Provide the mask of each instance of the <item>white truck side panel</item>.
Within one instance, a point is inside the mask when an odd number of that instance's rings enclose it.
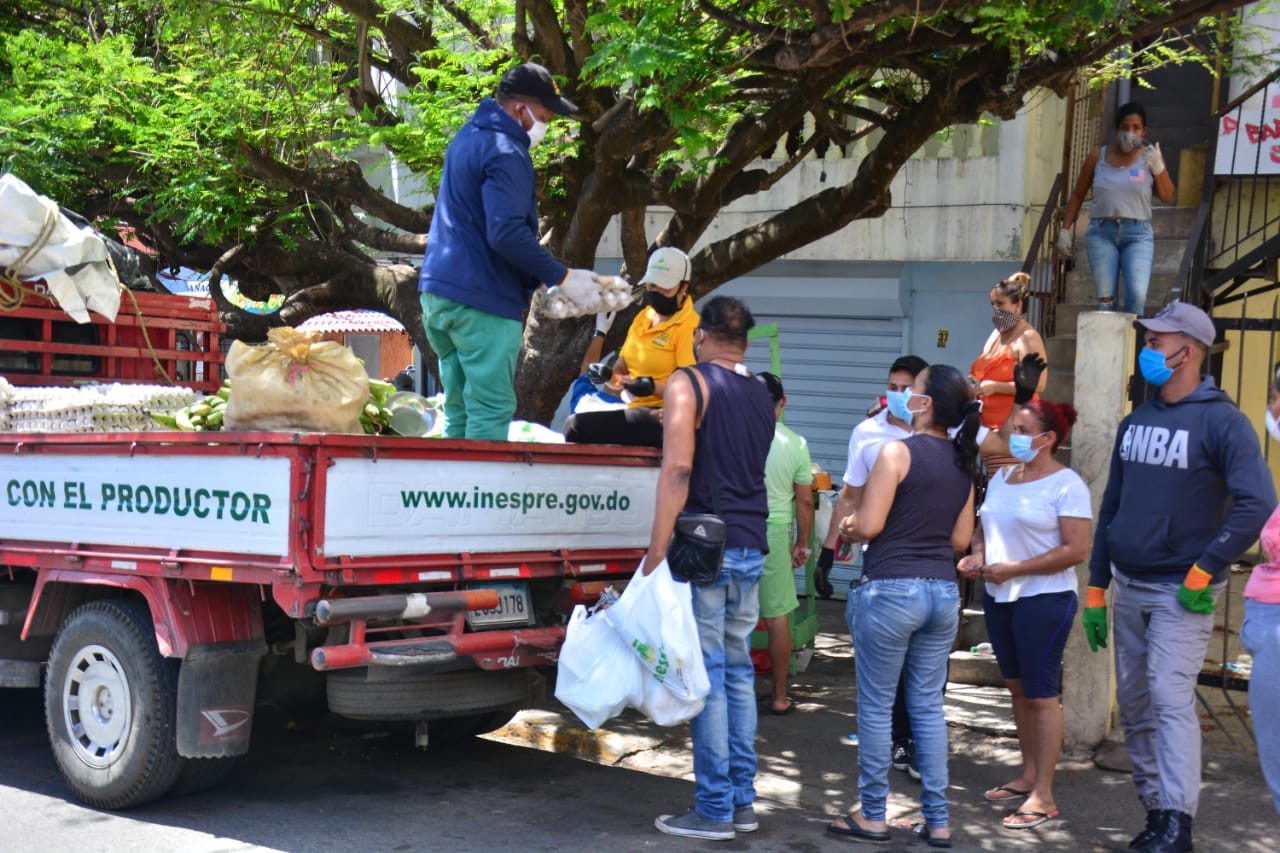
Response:
[[[653,516],[658,468],[652,467],[544,463],[528,464],[500,461],[336,458],[326,472],[324,550],[328,556],[368,557],[420,553],[488,552],[647,547]]]
[[[135,458],[90,455],[7,456],[0,468],[0,538],[21,540],[217,551],[279,556],[288,554],[290,511],[290,463],[289,459],[224,456],[152,457],[140,455]]]

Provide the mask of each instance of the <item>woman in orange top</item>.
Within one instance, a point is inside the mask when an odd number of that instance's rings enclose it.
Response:
[[[969,379],[975,386],[983,405],[982,424],[994,431],[1006,423],[1013,409],[1015,386],[1013,380],[1015,366],[1030,352],[1045,358],[1044,340],[1024,316],[1030,294],[1030,275],[1020,272],[996,284],[989,294],[994,329],[984,346],[983,352],[971,365]],[[988,468],[999,467],[1016,461],[1011,458],[989,456],[984,458]],[[1048,374],[1047,369],[1040,377],[1037,392],[1044,390]]]

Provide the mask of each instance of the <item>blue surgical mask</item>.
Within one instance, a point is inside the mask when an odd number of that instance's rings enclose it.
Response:
[[[892,416],[908,423],[911,421],[912,415],[906,406],[911,394],[910,388],[899,391],[887,390],[885,394],[887,409]]]
[[[1016,459],[1024,463],[1029,463],[1036,457],[1042,448],[1032,449],[1031,445],[1034,439],[1046,433],[1041,433],[1035,436],[1016,434],[1010,436],[1008,442],[1010,454]]]
[[[1143,348],[1139,355],[1139,367],[1144,379],[1150,384],[1156,387],[1162,387],[1173,374],[1174,370],[1167,365],[1167,360],[1181,354],[1181,349],[1167,357],[1161,352],[1148,348]]]

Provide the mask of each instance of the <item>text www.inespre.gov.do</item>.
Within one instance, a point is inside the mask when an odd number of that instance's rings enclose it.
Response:
[[[632,503],[630,497],[615,490],[605,494],[547,491],[490,491],[476,487],[471,490],[401,490],[402,505],[408,509],[476,509],[519,510],[522,514],[539,510],[551,510],[573,515],[580,511],[627,511]]]

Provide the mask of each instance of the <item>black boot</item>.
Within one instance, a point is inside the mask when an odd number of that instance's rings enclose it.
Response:
[[[1133,849],[1142,848],[1146,843],[1154,838],[1161,823],[1161,810],[1149,809],[1146,813],[1146,827],[1129,843],[1129,849]]]
[[[1136,848],[1144,853],[1188,853],[1193,850],[1191,837],[1192,825],[1192,816],[1176,810],[1162,810],[1159,814],[1159,822],[1154,834],[1142,847]]]

